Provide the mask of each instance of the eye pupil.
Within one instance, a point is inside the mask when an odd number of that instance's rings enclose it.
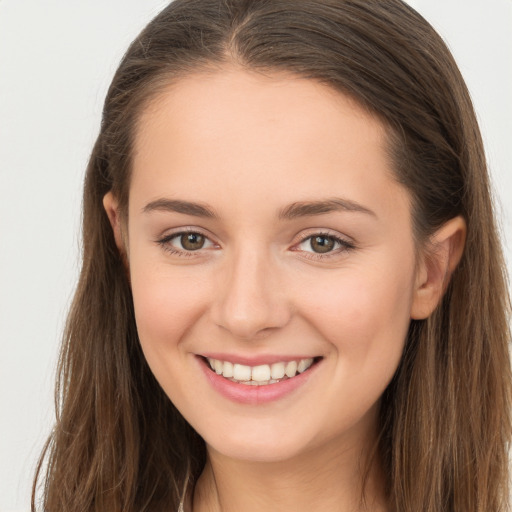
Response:
[[[315,236],[311,238],[311,247],[315,252],[320,253],[326,253],[333,250],[335,245],[335,241],[333,237],[326,236],[322,236],[318,235],[320,236]]]
[[[205,241],[205,237],[198,233],[187,233],[181,235],[180,241],[183,248],[190,251],[200,250],[204,245]]]

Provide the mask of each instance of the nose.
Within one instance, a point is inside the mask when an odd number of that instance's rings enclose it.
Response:
[[[247,340],[261,339],[273,331],[283,327],[289,322],[292,314],[290,305],[278,266],[269,255],[259,254],[257,250],[251,250],[247,248],[236,255],[230,260],[224,262],[225,268],[219,275],[220,285],[211,310],[214,323],[238,339]]]

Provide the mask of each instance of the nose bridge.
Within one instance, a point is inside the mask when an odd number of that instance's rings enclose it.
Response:
[[[220,292],[216,300],[215,308],[215,322],[220,326],[228,330],[234,336],[241,339],[249,339],[257,337],[274,329],[284,326],[289,321],[290,313],[284,291],[279,285],[280,280],[277,276],[276,264],[269,251],[252,245],[243,247],[233,252],[232,256],[225,263],[225,270],[220,277]]]

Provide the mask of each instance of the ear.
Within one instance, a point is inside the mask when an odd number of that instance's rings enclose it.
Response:
[[[430,240],[430,246],[425,250],[417,270],[415,287],[411,312],[411,319],[424,319],[430,316],[440,302],[452,275],[462,256],[466,238],[466,222],[460,215],[447,222],[433,234]]]
[[[124,256],[126,253],[126,249],[123,236],[122,229],[121,218],[119,209],[119,205],[117,200],[111,191],[104,196],[103,201],[103,205],[112,227],[113,232],[116,244],[120,252],[120,254]]]

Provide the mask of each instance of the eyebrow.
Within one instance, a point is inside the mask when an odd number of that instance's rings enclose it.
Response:
[[[330,198],[325,200],[295,202],[280,210],[278,216],[279,220],[291,220],[302,217],[320,215],[338,211],[357,212],[366,214],[377,217],[373,211],[353,201],[340,198]],[[141,210],[145,213],[149,213],[154,211],[173,212],[199,217],[215,219],[220,218],[213,209],[206,205],[189,201],[160,198],[149,203]]]
[[[338,211],[355,212],[362,213],[377,217],[377,215],[371,210],[363,206],[356,202],[350,200],[339,198],[329,198],[329,199],[317,201],[311,201],[295,202],[286,207],[279,212],[279,219],[292,220],[300,217],[320,215]]]
[[[209,218],[219,218],[212,209],[205,205],[198,203],[180,200],[174,200],[165,198],[161,198],[150,202],[141,210],[145,213],[149,213],[155,211],[173,212],[200,217]]]

